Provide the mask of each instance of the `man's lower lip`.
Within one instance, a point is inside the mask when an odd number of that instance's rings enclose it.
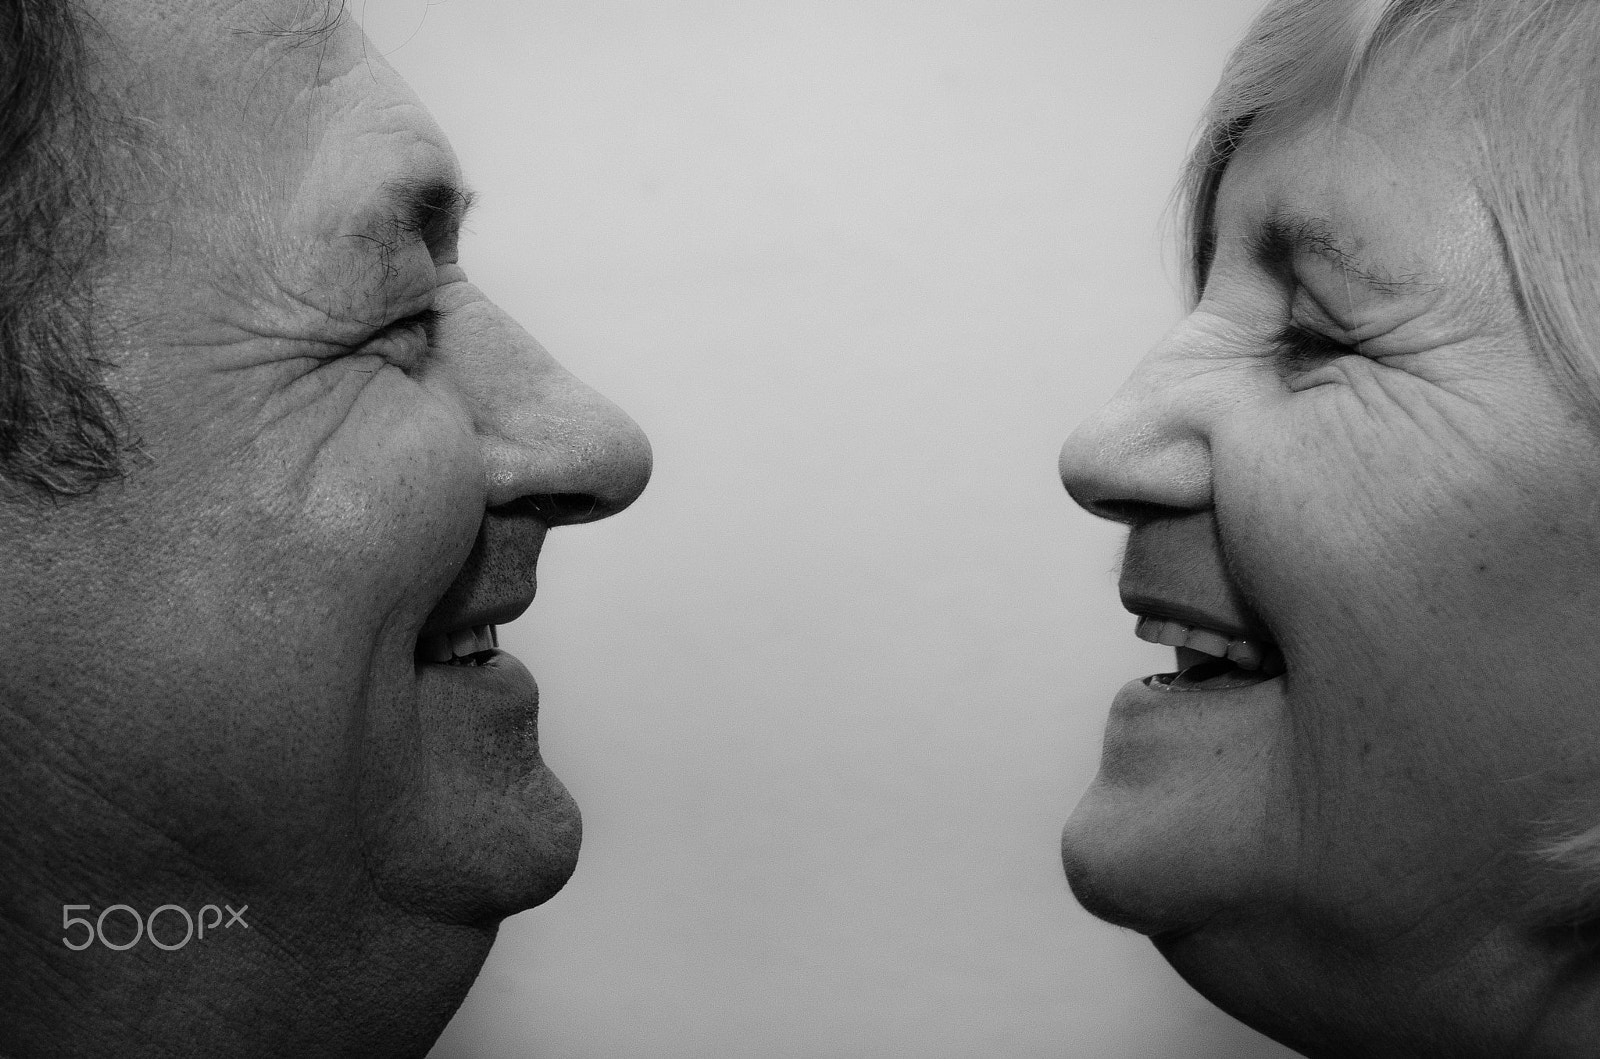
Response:
[[[477,709],[525,712],[536,716],[539,697],[538,686],[529,670],[516,656],[500,649],[479,653],[487,656],[487,660],[477,665],[442,663],[417,664],[416,673],[423,694],[440,694],[463,703],[471,702]]]
[[[420,732],[427,739],[437,760],[480,777],[524,777],[543,768],[539,748],[538,722],[540,709],[539,689],[529,670],[515,655],[496,650],[488,663],[477,666],[430,664],[415,669],[415,699]]]

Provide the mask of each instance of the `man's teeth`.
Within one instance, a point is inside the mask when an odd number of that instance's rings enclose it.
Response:
[[[1269,643],[1242,638],[1234,639],[1214,630],[1151,617],[1140,617],[1136,627],[1136,636],[1147,642],[1178,648],[1187,648],[1218,658],[1226,658],[1243,670],[1281,669],[1282,664],[1275,647]]]
[[[433,663],[446,663],[467,658],[477,653],[490,650],[495,646],[494,626],[487,624],[446,633],[432,634],[422,637],[419,642],[418,655],[423,661]]]

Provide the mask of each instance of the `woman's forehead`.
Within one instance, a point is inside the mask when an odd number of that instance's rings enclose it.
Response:
[[[1465,237],[1480,238],[1490,227],[1473,175],[1473,158],[1461,133],[1460,111],[1440,104],[1425,74],[1386,63],[1363,80],[1346,112],[1325,105],[1309,113],[1295,126],[1282,125],[1248,135],[1223,172],[1212,218],[1218,240],[1246,237],[1296,243],[1339,265],[1342,271],[1375,287],[1399,287],[1415,280],[1430,283],[1441,260],[1459,253],[1453,246]]]

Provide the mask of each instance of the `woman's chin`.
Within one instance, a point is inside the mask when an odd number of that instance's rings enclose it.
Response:
[[[1270,887],[1271,860],[1260,847],[1263,835],[1255,811],[1244,811],[1253,798],[1240,798],[1238,790],[1194,788],[1184,793],[1163,784],[1131,788],[1108,781],[1103,772],[1085,793],[1062,830],[1062,861],[1071,889],[1084,908],[1097,917],[1153,937],[1185,933],[1252,900]]]
[[[1141,831],[1139,816],[1122,811],[1093,787],[1080,802],[1063,829],[1061,847],[1063,867],[1074,896],[1090,914],[1116,925],[1153,936],[1192,926],[1205,918],[1203,910],[1193,907],[1197,889],[1174,875],[1174,865],[1162,863],[1163,858]],[[1131,815],[1132,830],[1121,825],[1121,818]]]
[[[1062,830],[1062,860],[1073,893],[1088,911],[1105,920],[1153,936],[1191,930],[1218,915],[1250,904],[1272,890],[1273,877],[1285,866],[1284,848],[1296,834],[1286,779],[1281,773],[1283,703],[1278,680],[1243,692],[1154,693],[1138,680],[1119,693],[1108,722],[1100,770]]]

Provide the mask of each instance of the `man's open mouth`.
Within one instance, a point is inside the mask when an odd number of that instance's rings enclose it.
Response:
[[[1244,637],[1205,627],[1152,616],[1139,616],[1135,634],[1142,640],[1176,648],[1178,671],[1171,673],[1157,674],[1145,679],[1146,686],[1159,690],[1184,691],[1214,691],[1248,687],[1277,677],[1286,670],[1282,654],[1275,643],[1259,637]]]
[[[458,666],[480,666],[492,659],[498,643],[497,626],[486,624],[418,637],[416,660],[418,664],[446,664]]]

